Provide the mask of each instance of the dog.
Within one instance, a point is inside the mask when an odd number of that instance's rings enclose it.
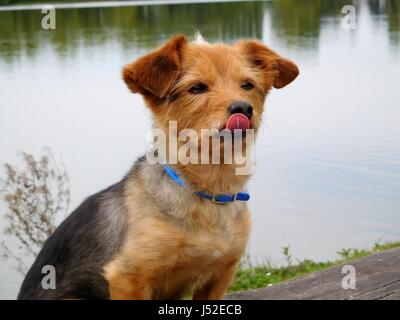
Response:
[[[250,230],[250,216],[247,206],[248,194],[244,192],[249,175],[236,175],[237,163],[205,164],[168,164],[152,163],[145,157],[140,157],[121,181],[88,198],[66,218],[45,243],[23,282],[17,299],[179,299],[190,295],[194,299],[222,299],[234,276],[235,271],[246,248]],[[131,92],[141,94],[152,113],[155,127],[167,132],[170,120],[177,122],[176,133],[188,127],[198,133],[203,129],[252,129],[256,133],[260,126],[266,96],[272,88],[283,88],[294,80],[299,73],[298,67],[292,62],[276,53],[257,40],[240,40],[232,44],[210,44],[200,37],[190,42],[183,34],[172,38],[162,46],[123,68],[123,79]],[[56,273],[56,289],[44,289],[42,268],[47,265],[53,266]]]

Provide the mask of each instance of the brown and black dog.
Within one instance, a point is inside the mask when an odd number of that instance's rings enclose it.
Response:
[[[186,184],[183,188],[163,165],[151,163],[143,156],[120,182],[88,198],[63,222],[46,242],[23,282],[18,299],[178,299],[190,294],[196,299],[221,299],[230,284],[247,243],[250,227],[250,218],[246,202],[238,200],[236,195],[245,189],[248,176],[235,174],[236,164],[187,164],[177,163],[168,167]],[[266,95],[272,87],[281,88],[293,81],[299,73],[296,65],[255,40],[241,40],[232,45],[207,43],[200,37],[190,43],[184,36],[176,36],[161,47],[123,68],[123,78],[130,90],[143,96],[153,115],[154,126],[167,132],[170,120],[177,122],[177,133],[183,129],[190,128],[199,133],[203,128],[223,130],[234,113],[237,129],[253,129],[256,133],[260,125]],[[46,265],[54,266],[56,273],[56,289],[42,289],[42,268]],[[211,197],[218,194],[235,196],[223,205]],[[199,190],[210,197],[199,196]]]

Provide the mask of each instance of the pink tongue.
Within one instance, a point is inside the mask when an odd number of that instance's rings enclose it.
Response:
[[[250,128],[250,122],[248,118],[244,114],[238,113],[234,113],[236,114],[232,114],[228,119],[226,126],[226,128],[232,131],[236,129],[245,130]]]

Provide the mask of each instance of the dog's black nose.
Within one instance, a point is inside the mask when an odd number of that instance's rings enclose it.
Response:
[[[241,113],[245,115],[249,118],[251,118],[253,114],[253,109],[251,105],[246,102],[242,101],[234,101],[236,102],[232,103],[228,109],[230,114]]]

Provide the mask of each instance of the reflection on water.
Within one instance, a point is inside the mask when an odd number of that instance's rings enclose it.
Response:
[[[249,186],[254,224],[249,252],[256,259],[270,258],[280,262],[282,245],[290,244],[296,258],[332,259],[342,247],[370,245],[381,237],[385,240],[399,239],[400,215],[400,118],[398,80],[400,70],[400,1],[392,0],[353,1],[357,11],[357,29],[349,32],[341,28],[341,7],[349,1],[309,0],[279,0],[281,1],[192,4],[57,10],[57,30],[44,32],[40,27],[41,11],[20,11],[0,12],[0,163],[15,162],[17,152],[22,150],[38,154],[47,145],[62,158],[71,176],[72,207],[78,205],[84,197],[118,180],[126,171],[135,158],[144,152],[146,134],[150,126],[150,114],[144,107],[141,98],[128,92],[120,78],[121,67],[176,33],[192,34],[198,29],[211,41],[233,41],[239,38],[258,38],[299,64],[301,76],[288,88],[273,91],[267,100],[267,108],[256,151],[256,172]],[[12,274],[8,265],[0,264],[0,297],[14,298],[21,278]],[[0,228],[5,223],[0,218]]]
[[[387,19],[387,22],[390,40],[392,41],[392,44],[398,46],[400,43],[400,1],[396,0],[378,1],[380,0],[368,0],[368,4],[372,14],[376,15],[381,16],[385,19]]]
[[[285,0],[281,1],[275,1],[271,3],[271,25],[278,36],[290,46],[300,46],[314,49],[318,42],[322,24],[322,21],[326,18],[339,17],[338,14],[343,6],[349,3],[349,1],[343,0],[334,1],[318,0],[313,1],[301,0]]]
[[[330,21],[340,19],[341,8],[350,2],[346,0],[331,1],[323,0],[279,0],[281,1],[261,2],[221,3],[142,6],[125,7],[57,10],[57,30],[53,32],[43,32],[39,22],[42,16],[41,11],[22,11],[0,12],[0,56],[8,61],[19,58],[24,52],[29,56],[35,56],[43,46],[51,45],[59,55],[73,55],[75,49],[82,44],[89,46],[115,40],[125,49],[140,48],[151,48],[177,32],[192,34],[198,29],[209,39],[213,41],[219,40],[228,41],[243,37],[262,38],[263,21],[266,11],[272,20],[269,26],[276,35],[289,46],[294,46],[315,50],[318,43],[322,25]],[[383,17],[387,22],[387,28],[392,44],[398,46],[400,37],[400,2],[396,0],[368,0],[368,7],[371,14]],[[353,1],[356,9],[360,9],[360,1]]]
[[[227,3],[193,4],[150,6],[61,10],[57,10],[57,31],[44,33],[39,23],[42,16],[39,11],[32,12],[28,11],[0,12],[1,56],[10,60],[17,59],[20,53],[25,51],[30,56],[34,56],[42,48],[48,44],[53,46],[60,55],[73,55],[76,48],[82,44],[89,46],[107,41],[114,41],[120,44],[124,49],[141,48],[151,48],[177,32],[191,34],[199,30],[211,40],[229,40],[244,37],[260,38],[262,34],[263,12],[263,2],[245,2],[243,3]]]

